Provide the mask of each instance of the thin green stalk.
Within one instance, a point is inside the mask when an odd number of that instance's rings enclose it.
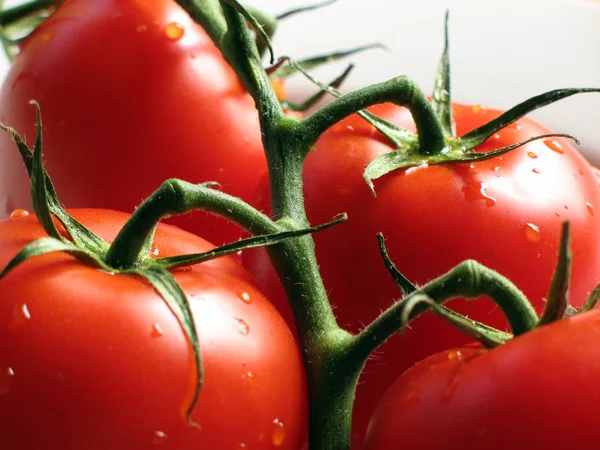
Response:
[[[447,273],[415,291],[402,300],[397,302],[384,312],[356,336],[351,350],[347,356],[349,360],[364,360],[403,325],[403,316],[407,305],[412,297],[424,294],[439,304],[455,298],[461,298],[474,299],[485,295],[491,298],[500,307],[507,319],[513,334],[517,336],[531,330],[536,327],[538,320],[537,314],[522,292],[509,280],[496,272],[472,260],[468,260],[460,264]],[[428,309],[425,305],[420,305],[412,309],[409,318],[414,319]]]

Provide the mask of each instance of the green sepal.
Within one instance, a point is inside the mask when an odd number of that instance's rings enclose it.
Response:
[[[387,49],[384,45],[379,43],[375,43],[357,47],[347,50],[334,52],[309,58],[295,62],[295,64],[281,65],[274,70],[268,72],[271,79],[283,79],[288,78],[300,71],[299,66],[305,71],[313,69],[329,63],[335,62],[344,58],[354,55],[358,53],[377,48],[382,49]]]
[[[377,233],[377,238],[380,252],[387,270],[394,280],[404,296],[406,296],[417,290],[416,286],[398,270],[388,254],[383,233]]]
[[[571,88],[569,89],[559,89],[547,92],[531,98],[508,110],[495,119],[480,127],[458,138],[461,145],[468,149],[473,149],[502,129],[528,114],[538,109],[571,96],[581,93],[599,93],[600,89],[594,88]]]
[[[81,249],[71,242],[51,237],[39,239],[28,244],[12,258],[0,274],[0,280],[4,277],[11,271],[29,259],[35,257],[54,252],[65,252],[74,255],[79,259],[110,272],[111,269],[107,266],[97,257],[92,253]]]
[[[460,146],[462,143],[459,138],[451,142],[444,152],[425,155],[415,147],[404,150],[397,150],[385,153],[372,161],[367,167],[363,173],[363,177],[372,192],[373,196],[376,196],[373,180],[377,179],[391,172],[412,167],[433,165],[445,163],[472,162],[487,160],[502,155],[531,142],[537,140],[555,137],[561,137],[570,139],[579,144],[578,140],[570,135],[558,133],[552,133],[532,137],[526,140],[516,143],[512,145],[486,152],[477,152],[472,149],[468,149]]]
[[[198,380],[192,401],[186,411],[186,416],[189,424],[197,426],[191,419],[191,415],[198,401],[199,397],[204,381],[204,373],[199,340],[195,324],[188,300],[186,295],[173,276],[168,270],[158,265],[148,265],[150,266],[141,267],[130,270],[123,271],[123,273],[129,273],[138,275],[144,278],[153,286],[163,299],[170,309],[178,321],[188,340],[192,348],[196,368],[196,372]]]
[[[451,89],[450,63],[449,54],[449,38],[448,34],[449,12],[446,10],[445,21],[445,43],[443,52],[440,60],[434,86],[432,97],[432,104],[434,111],[440,122],[446,136],[453,137],[453,125],[452,112]]]
[[[43,169],[43,165],[38,162],[38,167],[41,167],[44,173],[46,195],[45,195],[50,211],[62,224],[72,240],[75,244],[98,254],[104,254],[107,250],[109,246],[106,242],[78,221],[68,214],[59,201],[54,186],[45,170]],[[34,151],[29,148],[17,131],[0,123],[0,128],[9,133],[15,143],[28,172],[31,180],[33,176]],[[39,105],[35,102],[31,102],[36,109],[36,118],[39,120],[38,125],[38,138],[36,138],[36,146],[39,141],[39,151],[42,152],[41,138],[42,128],[41,117]],[[38,181],[38,189],[41,187]]]
[[[331,227],[347,220],[347,214],[344,213],[337,216],[331,221],[322,225],[299,230],[286,231],[264,235],[255,236],[224,245],[210,251],[197,254],[180,255],[171,257],[159,258],[153,260],[164,268],[171,269],[191,265],[225,256],[252,248],[263,247],[277,244],[294,237],[298,237],[317,232]]]
[[[261,38],[268,50],[270,55],[270,62],[272,65],[275,60],[274,53],[270,40],[268,33],[264,29],[260,22],[250,13],[250,11],[236,0],[220,0],[230,6],[237,12],[243,16],[246,20],[252,27],[260,38]]]
[[[402,321],[405,325],[410,322],[412,313],[417,306],[425,304],[432,313],[443,319],[452,326],[464,334],[478,341],[487,348],[494,348],[507,342],[514,337],[511,334],[503,332],[494,328],[469,319],[451,310],[440,305],[436,301],[424,294],[418,294],[407,300],[402,316]]]
[[[569,294],[571,263],[572,257],[570,249],[569,222],[565,221],[562,225],[558,259],[556,268],[553,275],[545,308],[538,322],[537,327],[552,323],[563,318],[567,312],[569,304]]]
[[[595,287],[595,288],[588,297],[585,302],[580,309],[575,311],[574,313],[583,313],[591,310],[595,308],[600,300],[600,285]],[[568,308],[567,313],[568,316],[570,312],[574,312]]]
[[[334,3],[339,0],[327,0],[316,4],[297,8],[287,11],[276,16],[276,20],[282,20],[293,16],[302,13],[315,10],[330,5]]]

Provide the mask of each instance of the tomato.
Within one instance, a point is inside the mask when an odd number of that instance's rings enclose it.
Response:
[[[600,311],[594,311],[572,318],[566,319],[519,337],[492,351],[473,348],[456,349],[437,354],[417,364],[400,377],[386,393],[369,426],[366,446],[367,450],[412,449],[468,450],[483,449],[497,450],[509,448],[519,450],[538,448],[567,449],[595,449],[600,438],[600,418],[595,413],[600,397],[597,382],[600,372],[600,346],[596,345],[600,321]]]
[[[388,141],[363,119],[354,115],[331,128],[323,135],[307,158],[304,175],[307,214],[311,224],[322,223],[340,212],[348,212],[348,222],[314,235],[320,269],[340,324],[355,333],[402,295],[386,270],[376,242],[376,233],[383,231],[389,253],[397,266],[411,281],[421,285],[444,273],[465,259],[475,259],[507,276],[526,294],[538,311],[542,310],[556,261],[562,220],[570,219],[572,232],[573,272],[570,290],[575,303],[583,301],[600,280],[600,207],[599,178],[590,165],[565,139],[550,139],[535,141],[500,157],[473,163],[455,163],[405,169],[391,173],[375,181],[377,197],[372,196],[362,177],[365,167],[376,157],[393,149]],[[432,353],[463,344],[467,339],[435,316],[423,316],[401,335],[392,337],[369,362],[358,386],[354,415],[356,442],[360,442],[369,418],[381,394],[408,367]],[[509,145],[549,131],[525,117],[498,133],[479,147],[479,152]],[[271,298],[282,304],[282,289],[263,251],[247,253],[244,261]],[[474,319],[504,329],[507,325],[500,311],[487,299],[469,303],[463,300],[454,300],[450,306]],[[500,111],[458,104],[453,107],[457,131],[461,135],[498,116]],[[410,114],[404,109],[387,104],[372,108],[377,115],[401,126],[414,129]],[[267,211],[268,186],[265,182],[257,195]]]
[[[46,166],[66,206],[106,208],[130,212],[166,179],[174,177],[195,183],[218,181],[225,192],[249,200],[266,168],[257,112],[252,99],[205,32],[172,0],[67,0],[23,45],[0,90],[0,121],[15,128],[32,143],[36,135],[34,109],[27,103],[33,98],[40,103],[44,121],[44,147]],[[28,178],[19,156],[8,135],[0,135],[0,218],[6,218],[13,209],[30,207]],[[199,211],[171,221],[217,244],[236,240],[242,233],[237,226]]]
[[[178,322],[152,287],[138,276],[116,275],[98,270],[60,252],[30,259],[0,280],[0,440],[3,448],[14,450],[138,450],[160,448],[181,450],[250,448],[255,449],[299,449],[307,439],[307,394],[301,355],[288,327],[266,298],[259,292],[246,271],[228,257],[174,271],[174,275],[187,294],[199,334],[205,379],[198,403],[191,416],[201,429],[192,428],[184,418],[195,388],[196,377],[190,347]],[[45,235],[38,222],[29,216],[0,221],[0,268],[4,266],[25,244]],[[205,251],[212,248],[206,241],[170,225],[159,225],[152,253],[164,256]],[[107,210],[71,210],[73,215],[102,237],[111,241],[128,216]]]

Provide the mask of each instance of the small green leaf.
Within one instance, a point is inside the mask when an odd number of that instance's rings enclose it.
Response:
[[[51,237],[39,239],[28,244],[10,261],[0,274],[0,279],[7,275],[11,271],[28,259],[50,253],[57,252],[66,252],[72,254],[80,259],[106,270],[111,270],[103,264],[101,260],[91,253],[79,248],[70,242],[61,240]]]
[[[276,20],[282,20],[291,17],[300,13],[306,12],[318,9],[330,5],[334,3],[339,0],[328,0],[323,2],[312,5],[307,6],[294,9],[287,11],[276,16]]]
[[[482,143],[497,132],[529,113],[535,110],[563,99],[581,93],[599,93],[600,89],[594,88],[574,88],[570,89],[560,89],[547,92],[529,99],[508,110],[497,118],[457,139],[466,149],[473,149]]]
[[[374,43],[343,51],[338,51],[313,57],[299,61],[294,64],[282,65],[269,73],[270,78],[285,79],[299,72],[298,66],[307,71],[329,63],[334,62],[352,55],[365,51],[378,48],[382,49],[386,49],[385,45],[378,43]]]
[[[569,304],[569,289],[570,281],[571,261],[572,257],[569,245],[570,241],[569,230],[569,222],[565,221],[562,226],[558,260],[556,268],[553,275],[546,305],[537,325],[539,327],[556,321],[562,319],[567,311]]]
[[[174,314],[192,347],[193,354],[197,372],[197,384],[193,399],[186,412],[188,423],[195,425],[191,419],[191,415],[197,403],[204,381],[204,374],[199,341],[196,328],[191,310],[186,295],[172,275],[164,268],[157,265],[152,265],[131,270],[126,272],[136,274],[146,279],[157,291]]]
[[[595,308],[600,300],[600,285],[598,285],[592,292],[584,304],[577,312],[578,313],[583,313],[591,310]]]
[[[275,59],[274,52],[268,35],[265,31],[263,27],[257,20],[248,10],[247,8],[242,5],[236,0],[221,0],[225,3],[232,7],[236,11],[243,16],[246,20],[252,27],[264,42],[269,51],[270,55],[270,62],[272,65]]]
[[[453,131],[452,126],[453,122],[452,115],[451,88],[450,66],[449,51],[449,38],[448,34],[449,12],[446,10],[445,21],[445,44],[442,56],[438,68],[432,98],[432,105],[435,112],[440,121],[445,135],[449,137],[453,136]]]
[[[512,339],[512,335],[472,320],[465,317],[447,308],[443,307],[430,297],[424,294],[418,294],[406,300],[405,307],[402,316],[402,321],[406,326],[410,321],[413,310],[419,305],[425,304],[432,313],[443,319],[452,326],[468,336],[478,341],[487,348],[493,348],[503,344]]]
[[[265,235],[255,236],[232,243],[221,246],[213,250],[202,253],[184,255],[162,258],[158,258],[153,261],[165,268],[173,268],[191,265],[229,255],[244,250],[259,247],[274,245],[282,242],[286,240],[317,232],[341,223],[347,219],[347,214],[341,214],[328,223],[310,228],[299,230],[286,231]]]

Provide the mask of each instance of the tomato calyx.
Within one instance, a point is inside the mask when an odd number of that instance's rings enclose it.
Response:
[[[195,264],[239,252],[246,249],[277,244],[289,239],[306,235],[343,222],[348,217],[344,214],[337,215],[332,221],[319,226],[290,230],[277,226],[272,220],[241,200],[214,189],[216,183],[210,182],[196,185],[175,179],[168,180],[136,209],[112,243],[108,243],[70,215],[61,204],[49,175],[44,168],[42,157],[42,121],[39,103],[30,101],[35,106],[38,131],[33,150],[15,130],[0,123],[0,128],[9,133],[15,142],[30,177],[33,209],[38,220],[48,235],[30,243],[18,252],[0,273],[0,280],[21,264],[31,258],[54,252],[67,252],[84,263],[114,274],[136,275],[150,283],[165,302],[178,321],[191,346],[197,371],[197,383],[195,393],[186,412],[187,421],[192,425],[191,414],[199,398],[203,383],[203,367],[197,331],[186,295],[169,270]],[[195,209],[202,209],[222,215],[257,233],[258,235],[200,253],[161,258],[154,258],[151,252],[155,230],[162,218],[174,214],[183,214]]]

